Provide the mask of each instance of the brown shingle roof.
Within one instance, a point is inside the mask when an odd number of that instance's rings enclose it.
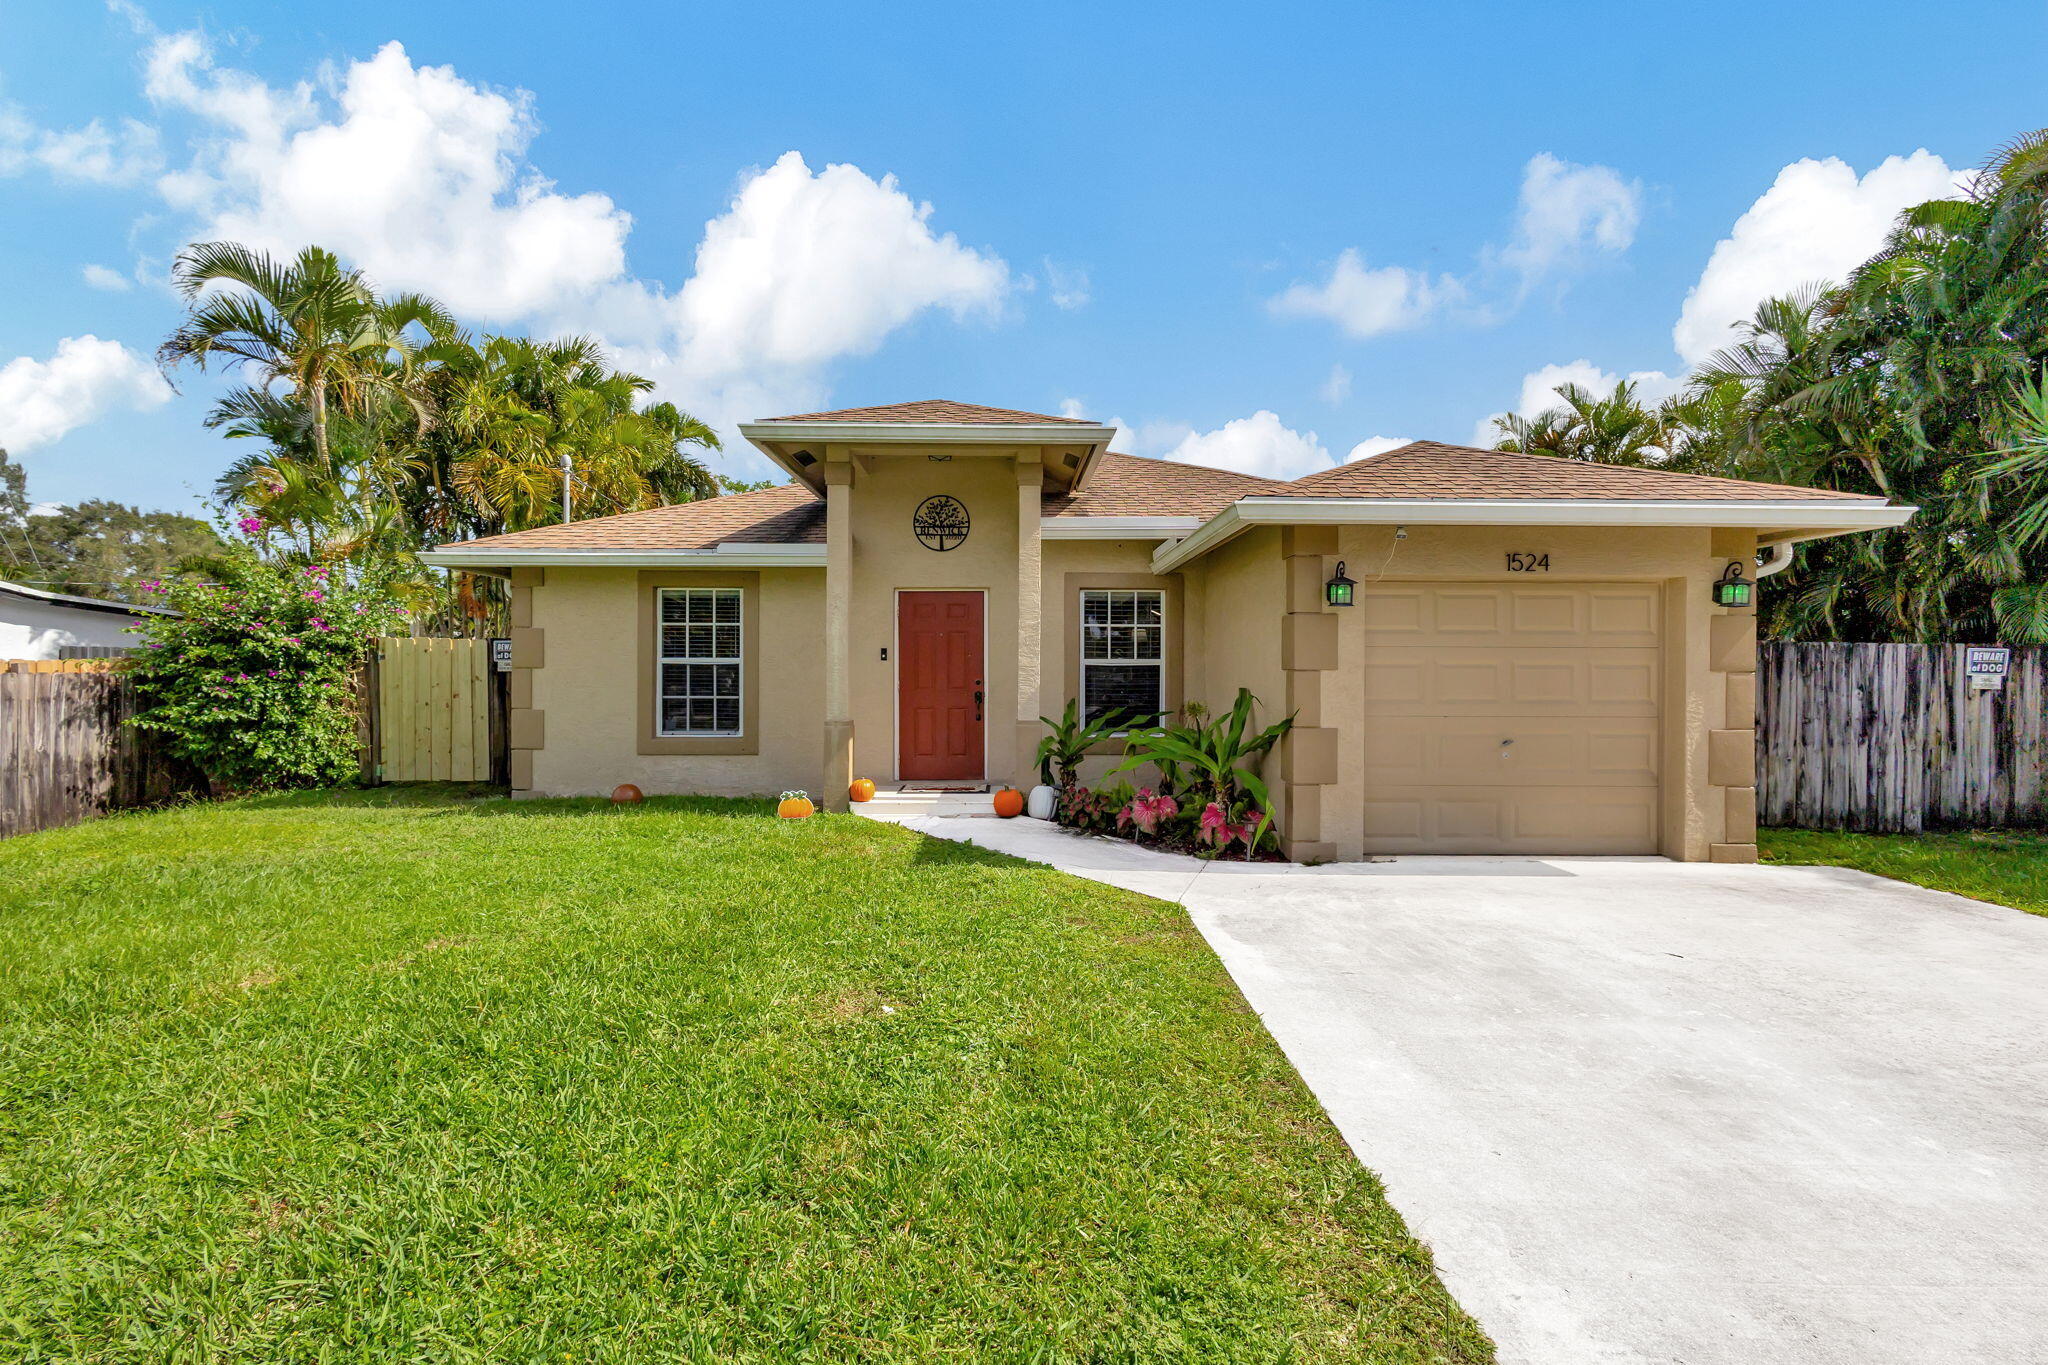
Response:
[[[929,423],[979,425],[1007,425],[1056,423],[1094,425],[1084,419],[959,403],[951,400],[934,399],[913,402],[791,415],[764,420],[784,422],[883,423]]]
[[[1080,493],[1048,493],[1043,502],[1043,515],[1059,517],[1115,516],[1211,516],[1241,497],[1255,494],[1286,495],[1291,484],[1237,472],[1106,452],[1098,460]]]
[[[1837,499],[1865,496],[1830,490],[1730,479],[1640,467],[1599,464],[1556,457],[1487,450],[1419,440],[1384,453],[1300,478],[1284,486],[1280,496],[1448,499],[1717,500]]]
[[[532,550],[671,549],[710,549],[721,543],[823,543],[825,539],[825,504],[808,489],[793,483],[769,489],[492,536],[439,548]]]

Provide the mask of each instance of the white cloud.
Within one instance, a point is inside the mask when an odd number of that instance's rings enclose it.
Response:
[[[933,207],[855,166],[832,164],[814,172],[794,150],[742,178],[726,210],[707,223],[690,274],[677,289],[631,271],[626,250],[633,220],[604,193],[565,193],[527,159],[538,126],[530,93],[487,89],[447,67],[416,66],[397,42],[288,89],[220,64],[197,33],[152,34],[144,87],[157,103],[197,115],[207,129],[189,163],[157,180],[159,192],[188,225],[184,239],[229,238],[286,255],[314,242],[333,249],[384,289],[431,293],[468,321],[597,335],[622,362],[658,380],[662,393],[721,428],[766,413],[823,405],[833,361],[872,352],[896,329],[934,309],[960,317],[999,315],[1013,283],[1005,261],[932,228]],[[1055,277],[1055,304],[1076,307],[1074,279]],[[727,460],[746,468],[754,459],[734,441]]]
[[[1573,164],[1546,152],[1534,156],[1525,167],[1519,200],[1515,241],[1499,252],[1497,258],[1532,282],[1595,251],[1618,253],[1632,245],[1641,215],[1642,185],[1605,166]]]
[[[37,127],[17,106],[0,104],[0,175],[16,174],[37,166],[59,180],[111,186],[134,184],[159,171],[162,161],[157,129],[133,119],[124,119],[115,130],[96,119],[77,129],[54,130]]]
[[[1859,178],[1854,169],[1838,158],[1800,160],[1783,168],[1768,191],[1758,198],[1714,249],[1699,280],[1686,297],[1673,333],[1674,347],[1689,365],[1697,366],[1736,339],[1730,325],[1750,317],[1759,302],[1812,282],[1837,282],[1878,250],[1901,210],[1925,201],[1957,195],[1968,173],[1959,173],[1924,148],[1906,157],[1892,156]]]
[[[1078,267],[1065,266],[1048,257],[1043,262],[1050,298],[1055,306],[1064,311],[1072,311],[1085,306],[1091,301],[1091,281],[1087,271]]]
[[[173,395],[169,386],[150,363],[118,342],[83,335],[62,339],[49,360],[20,357],[0,367],[0,446],[18,454],[52,443],[69,432],[117,408],[144,410],[161,405]]]
[[[1216,430],[1188,435],[1165,456],[1179,462],[1229,469],[1270,478],[1289,479],[1332,465],[1332,459],[1315,432],[1300,433],[1286,427],[1274,412],[1261,409],[1249,417],[1232,420]]]
[[[462,316],[502,323],[564,308],[623,276],[630,218],[602,194],[563,195],[522,160],[536,129],[528,95],[491,92],[464,81],[449,67],[415,67],[399,43],[388,43],[369,60],[348,63],[325,93],[304,86],[282,93],[243,72],[216,68],[205,46],[191,33],[158,38],[148,60],[147,90],[154,99],[204,118],[218,132],[188,167],[161,182],[167,199],[200,219],[199,237],[239,241],[285,255],[317,242],[361,265],[383,288],[430,291]]]
[[[1446,274],[1431,278],[1428,274],[1396,266],[1368,267],[1358,250],[1347,248],[1336,259],[1326,280],[1319,284],[1295,283],[1268,302],[1273,312],[1286,316],[1320,316],[1335,322],[1348,336],[1364,338],[1417,326],[1438,310],[1465,297],[1463,283]]]
[[[132,286],[132,282],[119,272],[100,264],[87,264],[82,271],[82,278],[89,287],[99,290],[111,292],[121,292],[129,290]]]
[[[1341,364],[1334,364],[1319,391],[1321,396],[1326,403],[1333,405],[1341,404],[1350,394],[1352,387],[1352,376],[1349,370]]]
[[[829,165],[813,174],[799,153],[787,152],[770,168],[745,180],[727,212],[708,222],[692,276],[669,304],[682,347],[678,362],[688,374],[715,377],[813,369],[836,358],[869,353],[891,332],[927,309],[943,309],[959,317],[996,312],[1011,286],[1008,268],[1000,259],[964,246],[951,234],[936,235],[929,225],[932,205],[911,200],[889,175],[877,181],[851,165]]]
[[[1412,438],[1400,437],[1372,436],[1365,439],[1356,444],[1346,457],[1346,463],[1370,458],[1412,443]]]

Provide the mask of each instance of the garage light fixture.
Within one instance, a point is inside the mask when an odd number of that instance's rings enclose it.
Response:
[[[1717,606],[1730,607],[1748,607],[1752,604],[1753,583],[1744,578],[1740,562],[1730,562],[1719,580],[1713,585],[1712,600]]]
[[[1333,576],[1326,582],[1326,602],[1332,606],[1347,607],[1353,604],[1356,582],[1345,575],[1345,562],[1340,560]]]

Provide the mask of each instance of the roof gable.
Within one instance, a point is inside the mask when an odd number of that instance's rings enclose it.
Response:
[[[980,425],[1031,425],[1050,424],[1095,425],[1087,419],[968,404],[942,398],[886,405],[807,413],[764,419],[775,422]]]
[[[1855,493],[1716,477],[1645,467],[1602,464],[1563,458],[1417,441],[1384,453],[1305,476],[1284,486],[1278,496],[1323,498],[1633,500],[1757,500],[1865,498]]]

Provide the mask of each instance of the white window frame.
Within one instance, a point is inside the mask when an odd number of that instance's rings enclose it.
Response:
[[[1167,593],[1161,588],[1081,588],[1076,605],[1077,631],[1075,642],[1079,664],[1076,700],[1084,723],[1088,712],[1088,671],[1091,666],[1126,668],[1150,664],[1157,669],[1159,710],[1156,724],[1167,720]],[[1160,644],[1157,660],[1111,658],[1090,660],[1087,654],[1087,598],[1096,594],[1112,597],[1119,594],[1150,595],[1158,599],[1159,617],[1157,628]]]
[[[654,616],[654,733],[659,738],[688,740],[742,738],[746,732],[746,686],[745,589],[733,586],[673,586],[654,588],[656,597]],[[733,729],[670,729],[664,724],[665,712],[664,669],[667,664],[692,664],[735,665],[738,670],[737,692],[734,698],[739,724]],[[674,656],[665,653],[663,607],[668,596],[694,593],[733,595],[739,602],[738,620],[733,624],[738,634],[737,654],[731,658],[686,655]]]

